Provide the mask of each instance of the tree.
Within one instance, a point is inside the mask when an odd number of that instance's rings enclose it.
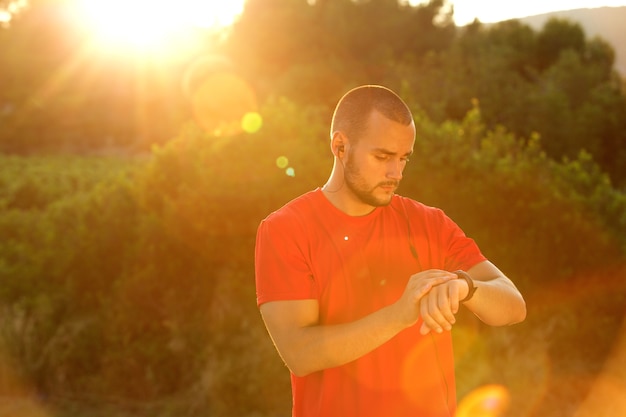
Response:
[[[556,61],[562,51],[569,49],[581,54],[585,48],[586,40],[584,30],[580,24],[564,19],[553,18],[549,20],[538,34],[536,56],[537,67],[541,70],[546,69]]]
[[[285,95],[297,101],[332,106],[346,89],[360,83],[385,83],[393,87],[401,85],[396,69],[407,57],[421,59],[430,51],[438,51],[447,48],[453,40],[455,31],[451,13],[444,0],[434,0],[425,5],[413,6],[393,0],[353,1],[349,0],[323,1],[311,3],[304,0],[250,0],[239,21],[235,23],[226,47],[227,52],[255,83],[262,96]]]
[[[67,1],[38,0],[11,22],[8,28],[0,30],[0,124],[0,150],[7,152],[41,152],[61,150],[84,151],[111,146],[148,147],[155,142],[162,142],[174,136],[180,125],[188,117],[188,108],[183,101],[180,80],[185,63],[146,58],[140,56],[120,58],[113,53],[105,54],[92,45],[86,28],[82,26],[71,3]]]
[[[619,78],[613,69],[614,51],[606,41],[596,38],[587,40],[579,25],[564,21],[552,20],[538,33],[515,19],[486,27],[477,21],[465,28],[452,46],[441,52],[432,54],[407,76],[414,99],[427,114],[437,121],[449,119],[460,120],[470,107],[473,100],[478,99],[483,119],[490,128],[501,124],[522,137],[531,137],[535,132],[541,135],[543,145],[548,154],[557,160],[576,157],[582,149],[588,151],[610,175],[615,184],[624,184],[626,180],[624,160],[626,137],[624,116],[626,96],[621,88]]]

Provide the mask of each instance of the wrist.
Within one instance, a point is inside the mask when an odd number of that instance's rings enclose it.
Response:
[[[458,270],[453,272],[453,273],[457,275],[458,279],[462,279],[465,280],[468,286],[468,292],[466,296],[461,301],[460,299],[460,303],[463,303],[469,301],[473,296],[477,289],[478,288],[474,285],[474,281],[472,279],[469,274],[464,271],[460,270]]]
[[[410,327],[414,325],[419,320],[419,315],[416,316],[415,312],[416,310],[408,308],[402,299],[401,299],[383,308],[382,311],[386,311],[388,323],[398,332]]]

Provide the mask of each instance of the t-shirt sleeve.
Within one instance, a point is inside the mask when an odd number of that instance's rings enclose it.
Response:
[[[445,265],[445,269],[449,271],[460,270],[467,270],[479,263],[487,259],[481,252],[478,246],[474,240],[468,237],[458,225],[441,211],[445,242],[447,249],[446,260]]]
[[[306,251],[306,243],[301,237],[299,241],[297,236],[306,236],[298,230],[298,225],[286,221],[285,217],[276,214],[261,222],[257,232],[255,252],[255,276],[257,300],[257,306],[270,301],[308,299],[316,298],[315,284],[310,267],[305,255]]]

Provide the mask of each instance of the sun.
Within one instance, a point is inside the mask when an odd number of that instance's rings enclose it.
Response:
[[[175,1],[153,0],[76,0],[81,18],[98,43],[104,47],[120,49],[124,48],[143,51],[153,51],[176,47],[186,42],[191,33],[200,29],[224,27],[230,25],[243,10],[244,0],[179,0]]]

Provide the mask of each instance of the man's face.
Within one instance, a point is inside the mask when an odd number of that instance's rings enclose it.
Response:
[[[368,206],[377,207],[389,204],[402,178],[402,174],[409,157],[413,151],[415,128],[413,122],[408,126],[389,120],[377,112],[371,112],[366,131],[356,142],[352,142],[349,148],[344,161],[344,180],[348,189],[355,199]]]

